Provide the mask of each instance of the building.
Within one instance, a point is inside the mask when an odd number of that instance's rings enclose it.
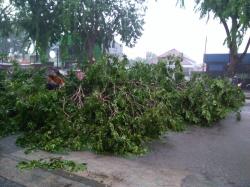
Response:
[[[182,59],[181,64],[183,68],[184,73],[186,78],[190,78],[193,72],[197,72],[201,71],[202,68],[193,60],[183,53],[175,49],[171,49],[173,50],[167,51],[167,52],[163,54],[158,57],[158,60],[162,60],[166,59],[170,56],[176,56],[181,58]]]
[[[112,42],[111,42],[110,46],[107,51],[108,54],[113,55],[117,57],[122,57],[123,55],[123,46],[115,41],[114,41]]]
[[[228,54],[205,54],[204,57],[204,62],[206,65],[206,72],[211,75],[217,76],[221,75],[225,75],[227,71],[228,65],[230,61],[230,55]],[[237,65],[236,69],[237,73],[244,74],[250,74],[250,55],[249,53],[243,58],[241,63]]]

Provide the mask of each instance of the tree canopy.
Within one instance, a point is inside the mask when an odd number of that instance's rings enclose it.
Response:
[[[40,55],[40,57],[45,57],[49,46],[59,43],[70,43],[69,40],[74,40],[74,45],[78,47],[77,52],[81,54],[85,53],[89,61],[92,61],[95,46],[98,46],[105,51],[116,36],[119,36],[120,40],[128,46],[133,46],[138,38],[142,35],[144,20],[144,14],[146,9],[145,0],[130,0],[126,1],[118,0],[73,0],[51,0],[47,1],[35,0],[11,0],[10,3],[15,9],[16,25],[25,31],[28,39],[35,43],[35,49]],[[46,57],[40,60],[46,61]]]
[[[35,48],[37,52],[39,52],[42,61],[46,61],[46,54],[45,56],[47,50],[50,45],[57,42],[59,34],[61,31],[61,23],[60,19],[62,19],[62,10],[61,1],[53,0],[48,1],[32,0],[22,1],[24,0],[12,0],[11,3],[16,9],[16,20],[17,26],[24,30],[27,35],[27,39],[31,39],[35,44]]]
[[[250,26],[250,0],[196,0],[196,8],[200,13],[201,17],[208,17],[213,16],[213,18],[218,18],[224,27],[226,33],[226,37],[225,42],[229,48],[230,54],[230,63],[228,68],[228,72],[232,75],[236,72],[236,65],[241,62],[247,52],[249,48],[250,42],[250,36],[248,36],[248,41],[242,54],[239,54],[239,48],[242,44],[243,40],[246,36],[248,30]]]
[[[92,63],[94,47],[98,44],[103,50],[109,47],[110,43],[114,40],[115,36],[119,36],[122,42],[123,42],[128,46],[133,46],[138,38],[142,35],[144,20],[144,15],[146,8],[144,5],[144,0],[131,0],[127,1],[115,0],[108,0],[104,1],[100,0],[77,0],[73,1],[69,0],[66,0],[64,6],[64,18],[66,29],[65,33],[71,35],[78,36],[78,42],[84,45],[84,49],[90,62]]]
[[[12,15],[13,17],[13,10],[11,6],[9,5],[4,4],[4,1],[2,0],[0,0],[0,35],[5,36],[7,36],[11,31],[11,27],[12,29],[11,24],[12,26],[11,22],[13,18]]]

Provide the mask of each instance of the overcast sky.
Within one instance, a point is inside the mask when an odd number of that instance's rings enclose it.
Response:
[[[202,63],[203,56],[205,49],[205,40],[207,35],[207,53],[227,53],[228,51],[227,47],[223,45],[224,40],[226,35],[223,27],[218,20],[211,20],[207,23],[206,19],[199,19],[199,13],[195,13],[193,10],[194,1],[186,1],[186,8],[183,9],[179,7],[176,7],[176,0],[157,0],[157,2],[150,0],[150,2],[148,5],[148,10],[145,19],[146,23],[144,26],[144,31],[142,37],[138,41],[135,47],[131,49],[126,47],[124,49],[124,53],[130,58],[141,57],[145,57],[147,52],[152,52],[159,55],[169,50],[174,48],[184,53],[194,60],[198,63]]]

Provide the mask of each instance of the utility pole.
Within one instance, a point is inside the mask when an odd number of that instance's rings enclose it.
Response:
[[[203,58],[203,62],[202,71],[205,72],[205,55],[207,51],[207,35],[205,41],[205,46]]]

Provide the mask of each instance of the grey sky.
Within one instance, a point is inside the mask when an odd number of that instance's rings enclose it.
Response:
[[[195,13],[193,10],[194,1],[186,1],[186,9],[181,9],[180,7],[176,7],[176,0],[157,0],[156,2],[152,0],[149,3],[145,21],[146,21],[144,28],[143,36],[138,41],[136,46],[132,49],[125,47],[124,51],[128,56],[129,58],[140,57],[145,57],[147,51],[155,53],[159,55],[173,48],[175,48],[180,51],[186,54],[197,62],[202,63],[203,56],[205,47],[205,41],[206,35],[208,39],[207,46],[207,53],[227,53],[228,51],[227,47],[223,45],[224,40],[226,35],[223,27],[218,20],[209,20],[208,24],[206,19],[199,19],[199,13]]]

